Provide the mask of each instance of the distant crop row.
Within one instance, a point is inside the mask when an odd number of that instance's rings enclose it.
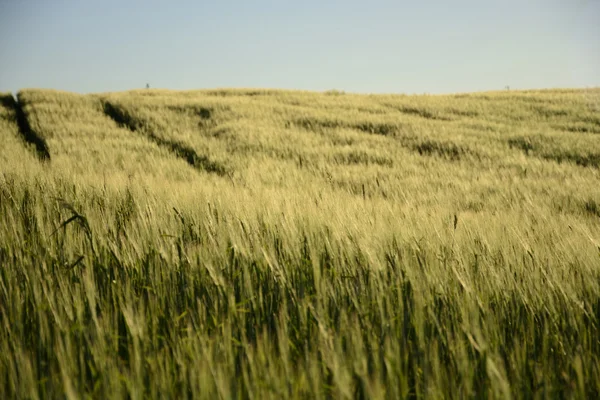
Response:
[[[48,107],[72,107],[73,116],[63,115],[73,125],[96,127],[107,124],[97,111],[131,130],[143,133],[145,137],[185,160],[188,164],[223,175],[227,169],[224,155],[229,151],[246,151],[254,148],[267,154],[283,154],[283,149],[271,140],[266,143],[251,141],[244,147],[245,138],[234,134],[236,143],[221,143],[221,160],[213,161],[205,140],[200,149],[193,144],[197,139],[176,137],[170,128],[186,120],[197,118],[197,126],[185,126],[185,135],[194,130],[221,136],[226,132],[242,127],[235,121],[259,121],[270,129],[277,127],[281,119],[288,128],[299,128],[318,133],[323,129],[332,130],[349,129],[396,138],[401,145],[422,155],[432,155],[456,161],[466,155],[478,158],[489,156],[489,149],[496,149],[504,143],[510,148],[523,149],[525,154],[559,162],[572,162],[577,165],[597,167],[600,150],[595,136],[600,130],[600,119],[584,109],[585,104],[577,105],[578,96],[572,95],[571,101],[555,106],[556,99],[562,98],[552,92],[535,94],[516,94],[506,102],[504,95],[492,96],[445,97],[337,96],[328,102],[320,100],[303,104],[300,100],[292,101],[295,97],[308,99],[313,95],[278,92],[261,92],[261,98],[248,107],[244,92],[232,92],[221,100],[213,96],[219,92],[199,92],[201,102],[182,97],[170,102],[168,95],[147,96],[143,93],[115,99],[46,92],[27,91],[19,94],[19,102],[6,95],[3,101],[4,107],[13,110],[24,141],[33,144],[36,152],[43,159],[49,159],[51,150],[48,141],[60,134],[51,128],[56,121],[57,113],[40,118]],[[211,117],[215,108],[235,110],[218,121]],[[476,121],[496,124],[493,135],[488,128]],[[417,118],[431,119],[433,123],[427,124],[411,118],[413,114]],[[241,109],[254,111],[254,115],[244,116],[238,113]],[[309,154],[299,154],[305,161],[311,158]],[[331,161],[340,160],[340,156],[333,155]],[[80,127],[73,126],[73,132]]]

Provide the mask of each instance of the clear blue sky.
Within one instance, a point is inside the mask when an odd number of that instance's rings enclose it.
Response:
[[[298,0],[176,1],[0,0],[0,91],[15,91],[23,88],[42,87],[87,93],[143,88],[147,82],[153,87],[180,89],[227,87],[254,87],[320,90],[335,89],[357,92],[443,93],[502,89],[508,85],[513,89],[600,86],[600,0],[454,0],[405,1],[363,0]]]

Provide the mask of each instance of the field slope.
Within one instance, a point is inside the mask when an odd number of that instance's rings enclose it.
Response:
[[[190,91],[149,90],[85,95],[49,90],[28,90],[0,96],[0,398],[516,398],[600,398],[600,89],[476,93],[438,96],[365,95],[242,89]]]

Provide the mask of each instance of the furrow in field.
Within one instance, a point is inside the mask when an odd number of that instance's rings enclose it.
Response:
[[[434,156],[445,160],[454,161],[458,161],[466,156],[470,156],[476,158],[481,158],[475,149],[471,149],[466,143],[458,143],[450,137],[446,138],[436,138],[430,133],[414,132],[414,125],[401,122],[387,121],[354,120],[354,121],[342,118],[336,119],[312,117],[300,117],[288,123],[287,127],[298,127],[310,131],[315,131],[348,129],[370,134],[379,135],[392,138],[401,146],[422,156]]]
[[[16,103],[12,94],[0,94],[0,163],[4,172],[8,172],[9,169],[15,168],[16,171],[24,167],[28,169],[38,163],[39,155],[34,146],[27,141],[19,127]]]
[[[24,108],[25,104],[19,93],[16,98],[11,95],[3,96],[2,103],[8,112],[12,112],[16,121],[21,136],[26,143],[30,144],[32,149],[34,149],[38,158],[43,161],[50,161],[50,153],[48,145],[44,137],[38,134],[30,125],[27,113]]]
[[[569,133],[543,132],[545,133],[516,135],[507,139],[507,143],[510,148],[520,150],[527,156],[555,162],[559,164],[566,162],[582,167],[591,167],[596,169],[600,169],[600,143],[592,136]]]
[[[193,170],[187,171],[188,166],[168,151],[143,137],[120,127],[105,115],[100,99],[92,95],[79,95],[70,93],[46,90],[30,90],[19,93],[31,128],[41,137],[45,139],[52,151],[54,169],[64,174],[95,177],[97,181],[109,179],[113,181],[127,181],[134,177],[141,177],[151,179],[166,179],[176,181],[192,179]]]
[[[221,176],[227,175],[228,172],[225,166],[212,160],[206,155],[198,154],[193,147],[183,141],[169,138],[164,133],[159,133],[158,131],[149,129],[146,123],[141,119],[136,117],[128,110],[121,106],[118,106],[108,101],[104,101],[104,113],[116,123],[127,128],[133,132],[139,132],[158,145],[166,149],[196,169]],[[201,114],[206,116],[206,113]]]

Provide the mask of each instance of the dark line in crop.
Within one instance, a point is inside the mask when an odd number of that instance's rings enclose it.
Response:
[[[395,110],[404,114],[418,116],[427,119],[434,120],[447,121],[451,121],[454,119],[449,117],[433,113],[427,110],[417,108],[408,106],[397,106],[389,104],[387,106]]]
[[[533,108],[534,112],[539,116],[544,118],[561,117],[568,117],[570,113],[569,112],[568,110],[561,109],[557,109],[549,108],[537,105],[534,105]]]
[[[194,149],[180,142],[162,138],[149,131],[146,136],[159,145],[167,148],[179,157],[185,160],[189,164],[197,169],[200,169],[208,172],[215,173],[221,176],[226,175],[226,171],[224,167],[205,156],[197,154]]]
[[[599,134],[600,132],[600,128],[595,128],[587,126],[586,126],[567,125],[569,126],[555,126],[555,129],[566,131],[574,133],[584,133]]]
[[[559,164],[566,162],[572,163],[581,167],[590,167],[600,169],[600,154],[598,153],[579,154],[568,151],[556,149],[555,151],[549,150],[539,149],[537,145],[528,138],[518,138],[520,137],[508,139],[508,144],[510,148],[514,148],[522,151],[526,156],[535,157],[544,160],[553,161]]]
[[[543,154],[540,156],[544,159],[554,161],[560,164],[564,162],[569,162],[581,167],[590,167],[600,169],[600,154],[595,153],[584,155],[568,152],[560,154]]]
[[[480,113],[476,111],[471,110],[453,109],[455,108],[448,110],[450,113],[461,117],[479,117]]]
[[[468,151],[464,149],[464,148],[453,143],[445,143],[429,140],[425,140],[425,141],[408,146],[409,148],[423,156],[436,156],[447,159],[451,161],[459,161]]]
[[[318,129],[337,129],[341,128],[358,130],[365,133],[382,135],[385,136],[392,136],[396,134],[398,130],[398,126],[395,124],[372,122],[367,121],[365,122],[350,123],[339,120],[329,120],[305,117],[287,122],[286,127],[298,126],[310,131],[315,131]]]
[[[450,161],[459,161],[465,156],[470,155],[479,158],[479,155],[474,151],[466,147],[450,142],[441,142],[433,140],[420,140],[416,137],[411,135],[407,136],[403,135],[401,125],[386,123],[365,122],[349,123],[337,120],[324,120],[304,117],[306,118],[299,118],[293,121],[288,121],[287,126],[297,126],[313,132],[319,129],[333,129],[342,128],[358,130],[365,133],[397,138],[398,142],[401,146],[417,153],[422,156],[433,156]]]
[[[207,108],[202,107],[196,111],[199,116],[203,119],[205,120],[210,119],[212,115],[212,111],[211,110]]]
[[[375,134],[386,136],[394,135],[397,132],[398,128],[395,124],[380,123],[365,122],[353,124],[348,127],[359,130],[366,133]]]
[[[103,108],[104,114],[113,120],[116,124],[127,128],[133,132],[137,131],[137,124],[131,119],[129,115],[120,109],[108,102],[103,102]]]
[[[508,140],[508,144],[510,148],[514,148],[519,149],[525,153],[525,155],[530,155],[530,152],[534,150],[534,146],[530,140],[526,138],[523,138],[520,137],[516,138],[512,138]]]
[[[191,166],[197,169],[223,176],[227,174],[227,170],[221,165],[211,160],[207,157],[196,153],[194,149],[181,142],[164,138],[148,130],[144,130],[143,135],[158,145],[166,148],[177,156],[185,161]],[[142,124],[125,111],[115,106],[109,102],[104,102],[103,110],[105,114],[119,125],[127,128],[133,132],[139,132],[142,127]]]
[[[596,202],[596,201],[592,199],[588,199],[583,205],[583,209],[587,214],[600,218],[600,202]]]
[[[167,106],[167,108],[176,112],[181,113],[190,113],[190,112],[199,117],[203,120],[211,120],[214,109],[210,108],[201,106],[189,105],[179,105]]]
[[[34,145],[37,157],[42,161],[50,161],[50,154],[48,145],[45,139],[32,129],[26,114],[23,108],[24,103],[19,94],[15,97],[11,96],[12,95],[3,96],[1,101],[3,106],[9,109],[13,110],[20,134],[22,138],[26,143]]]

